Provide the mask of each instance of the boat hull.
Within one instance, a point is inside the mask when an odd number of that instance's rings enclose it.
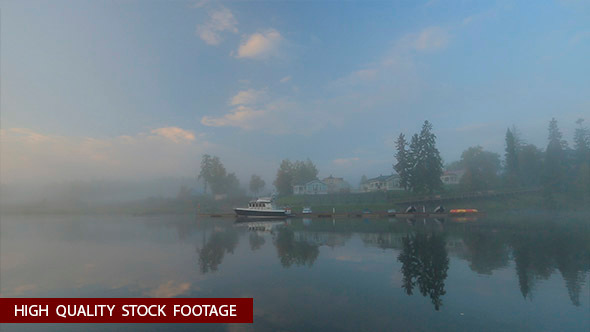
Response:
[[[236,208],[234,211],[238,217],[247,218],[285,218],[289,216],[284,210],[257,210],[251,209]]]

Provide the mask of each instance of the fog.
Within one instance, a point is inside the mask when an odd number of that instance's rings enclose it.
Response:
[[[253,173],[265,180],[264,194],[278,191],[273,184],[282,160],[311,160],[317,169],[317,178],[342,177],[356,191],[363,176],[370,178],[394,173],[395,140],[401,132],[409,139],[427,119],[432,124],[438,150],[445,166],[461,160],[463,151],[476,146],[499,155],[498,177],[504,172],[506,129],[516,128],[521,145],[532,144],[544,151],[548,145],[548,124],[554,117],[569,148],[573,150],[577,119],[590,121],[588,91],[589,68],[584,55],[590,53],[586,4],[561,1],[534,6],[527,4],[452,4],[453,11],[442,10],[437,3],[328,4],[320,5],[285,3],[160,3],[107,6],[90,2],[33,2],[7,1],[3,3],[2,92],[0,119],[0,178],[3,205],[49,201],[83,201],[95,204],[159,197],[175,198],[184,186],[197,196],[204,191],[205,182],[197,180],[203,154],[218,156],[226,169],[240,181],[240,190],[249,195],[248,183]],[[344,29],[352,21],[357,22],[355,33]]]

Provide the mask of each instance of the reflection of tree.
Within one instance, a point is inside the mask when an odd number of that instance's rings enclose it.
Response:
[[[562,232],[555,238],[560,242],[556,249],[556,254],[555,258],[557,267],[566,283],[568,294],[572,302],[576,306],[580,306],[580,301],[579,296],[584,284],[586,272],[590,269],[590,256],[588,248],[588,237],[581,233],[582,237],[578,234],[574,235]]]
[[[265,238],[257,233],[255,232],[251,232],[249,235],[249,241],[250,247],[252,251],[259,249],[265,242]]]
[[[497,234],[486,231],[477,231],[475,230],[466,234],[463,240],[468,249],[467,258],[470,263],[470,268],[474,271],[481,274],[491,274],[493,270],[507,266],[509,259],[509,254],[508,247]]]
[[[548,279],[554,270],[554,261],[552,256],[554,253],[554,249],[551,236],[548,232],[529,232],[520,233],[514,237],[512,246],[517,275],[518,275],[520,289],[524,298],[532,298],[532,291],[537,279]]]
[[[512,240],[513,254],[521,292],[525,298],[531,298],[534,285],[536,280],[549,278],[555,269],[559,270],[565,282],[570,299],[574,305],[580,306],[579,296],[585,280],[586,273],[590,268],[588,253],[588,231],[574,226],[565,228],[551,224],[544,224],[541,229],[530,229],[513,237]]]
[[[319,254],[319,250],[317,245],[313,245],[303,241],[295,240],[294,232],[290,229],[286,227],[280,227],[275,240],[275,243],[281,263],[285,267],[289,267],[294,264],[299,265],[305,265],[312,266]]]
[[[198,259],[200,269],[202,273],[206,273],[210,271],[216,271],[219,265],[222,261],[226,252],[232,254],[238,243],[238,234],[234,229],[230,228],[223,231],[215,231],[208,239],[203,247],[197,250],[199,258]]]
[[[445,278],[446,280],[449,261],[445,245],[445,241],[443,237],[434,233],[429,234],[424,232],[408,235],[402,238],[402,250],[397,259],[402,263],[403,283],[403,287],[409,295],[413,294],[413,289],[417,284],[420,291],[423,296],[429,295],[436,310],[438,310],[442,304],[441,296],[445,294],[444,285]]]

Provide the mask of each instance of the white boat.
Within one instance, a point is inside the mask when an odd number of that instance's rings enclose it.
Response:
[[[312,214],[312,212],[311,207],[304,207],[302,211],[302,214]]]
[[[274,204],[271,198],[259,198],[256,200],[250,201],[247,208],[234,208],[235,213],[238,217],[255,218],[284,218],[288,217],[291,213],[290,209],[277,208]]]

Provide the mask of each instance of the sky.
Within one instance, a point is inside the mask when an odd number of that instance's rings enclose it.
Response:
[[[0,181],[4,183],[115,179],[146,179],[168,176],[196,176],[202,153],[217,154],[230,172],[235,172],[244,184],[254,172],[271,184],[281,159],[301,160],[309,157],[318,167],[320,177],[335,175],[357,184],[362,174],[369,177],[392,173],[395,138],[401,133],[411,136],[428,119],[433,125],[438,147],[445,162],[456,161],[467,147],[478,145],[502,155],[506,128],[516,126],[525,141],[545,148],[548,122],[554,116],[570,145],[577,118],[590,118],[590,2],[586,1],[282,1],[23,1],[1,0],[0,5],[1,48]]]

